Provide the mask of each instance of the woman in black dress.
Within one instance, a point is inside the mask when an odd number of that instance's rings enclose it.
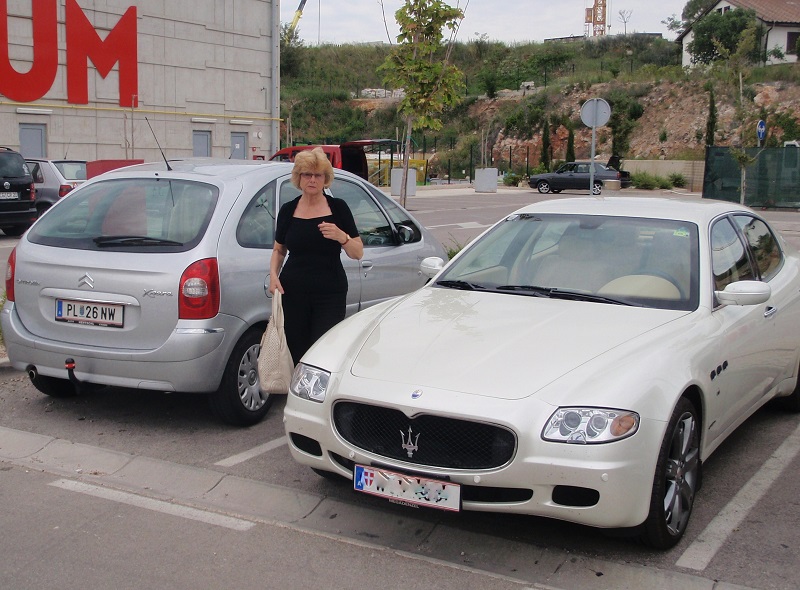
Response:
[[[292,174],[292,183],[303,192],[300,196],[281,207],[278,215],[275,239],[270,265],[270,294],[278,290],[283,296],[284,326],[288,346],[295,364],[319,337],[345,317],[346,308],[347,278],[339,256],[343,249],[350,258],[358,260],[363,256],[363,244],[359,236],[352,213],[344,201],[324,194],[322,189],[330,187],[333,181],[333,169],[327,157],[320,148],[297,153]]]

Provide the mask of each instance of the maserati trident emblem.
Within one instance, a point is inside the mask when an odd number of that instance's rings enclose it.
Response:
[[[402,443],[402,448],[407,451],[408,458],[413,458],[413,453],[418,450],[417,443],[420,435],[418,432],[414,438],[413,435],[412,430],[410,426],[408,429],[408,440],[406,440],[405,435],[402,430],[400,431]]]
[[[87,273],[79,279],[78,284],[79,287],[84,287],[84,286],[88,287],[92,289],[94,288],[94,281],[92,277]]]
[[[411,395],[412,399],[417,400],[415,399],[419,399],[423,394],[423,391],[420,389],[416,389],[418,390],[413,391]]]

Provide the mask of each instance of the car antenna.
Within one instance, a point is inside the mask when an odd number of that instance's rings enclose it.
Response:
[[[151,125],[147,117],[144,117],[153,135],[160,152],[165,163],[166,167],[168,171],[173,171],[161,147],[156,135],[153,130]]]
[[[70,138],[66,147],[63,160],[64,159],[67,159],[68,153],[69,148],[71,144],[71,138]]]

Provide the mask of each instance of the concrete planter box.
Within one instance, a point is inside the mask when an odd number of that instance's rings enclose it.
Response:
[[[479,168],[475,170],[475,177],[474,188],[475,192],[496,193],[498,184],[498,168]]]
[[[401,192],[403,173],[403,168],[392,168],[391,171],[390,182],[391,196],[400,196]],[[406,192],[406,196],[416,196],[416,188],[417,170],[414,168],[409,168],[408,173]]]

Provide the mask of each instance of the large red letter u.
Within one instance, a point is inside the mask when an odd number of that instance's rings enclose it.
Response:
[[[57,22],[57,2],[53,0],[33,0],[32,5],[33,40],[33,63],[29,71],[25,73],[17,72],[11,65],[9,53],[8,16],[7,0],[0,0],[0,93],[15,101],[30,102],[40,99],[50,90],[56,77],[58,67]]]

